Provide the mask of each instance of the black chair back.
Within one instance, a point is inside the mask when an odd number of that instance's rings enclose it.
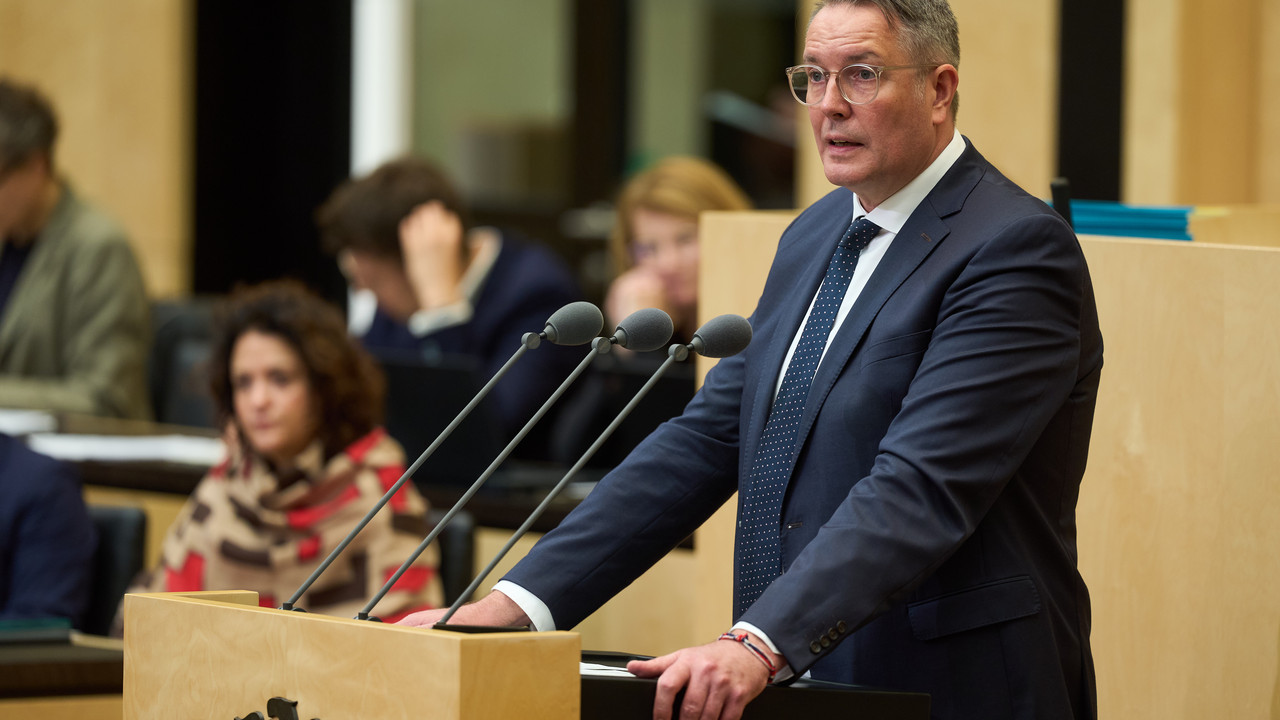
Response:
[[[148,377],[154,416],[158,422],[196,427],[214,427],[216,423],[215,412],[208,379],[208,363],[211,347],[213,301],[206,297],[189,300],[155,302],[152,307],[153,343],[149,360]]]
[[[95,553],[88,608],[81,624],[84,632],[96,635],[107,635],[125,591],[135,576],[144,569],[147,520],[143,510],[136,507],[89,505],[88,512],[97,532],[98,544]]]
[[[468,511],[460,510],[437,537],[440,553],[439,573],[442,581],[446,605],[451,605],[461,594],[471,582],[475,574],[474,564],[476,527],[474,518]],[[433,508],[428,513],[428,521],[433,528],[443,519],[446,511]]]

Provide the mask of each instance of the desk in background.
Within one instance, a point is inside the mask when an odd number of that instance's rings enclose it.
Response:
[[[693,564],[692,539],[688,539],[633,585],[578,626],[585,647],[657,655],[683,647],[700,638],[690,631],[687,610],[693,599],[696,574]],[[87,503],[141,506],[148,515],[147,566],[157,564],[163,537],[185,501],[211,463],[178,462],[170,460],[80,458],[75,460],[84,480]],[[496,474],[466,506],[478,525],[475,557],[479,571],[542,500],[549,488],[563,476],[564,469],[552,465],[514,464]],[[175,435],[210,439],[214,433],[196,428],[78,416],[57,417],[57,434],[135,437]],[[478,590],[478,596],[485,594],[507,569],[522,557],[541,534],[555,527],[581,500],[590,484],[571,487],[548,508],[525,537]],[[465,489],[454,485],[436,486],[420,486],[433,507],[444,509],[451,507]],[[577,476],[588,481],[599,478],[603,471],[589,468]]]
[[[59,642],[9,642],[0,633],[0,717],[9,718],[39,717],[43,720],[118,720],[122,717],[123,659],[122,644],[118,641],[90,637],[72,633],[69,638]]]

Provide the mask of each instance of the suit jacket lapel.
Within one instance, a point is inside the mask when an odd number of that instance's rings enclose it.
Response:
[[[873,320],[891,296],[950,232],[943,218],[960,210],[964,201],[982,175],[981,159],[971,144],[939,183],[920,204],[895,238],[833,338],[812,383],[798,432],[797,448],[803,447],[819,412],[836,381],[844,371]]]

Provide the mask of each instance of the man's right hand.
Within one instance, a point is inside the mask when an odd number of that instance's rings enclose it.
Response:
[[[450,619],[450,624],[486,626],[518,626],[527,625],[531,622],[518,605],[503,593],[493,591],[479,601],[461,606]],[[445,614],[448,608],[440,608],[413,613],[400,620],[397,624],[415,627],[433,627]]]

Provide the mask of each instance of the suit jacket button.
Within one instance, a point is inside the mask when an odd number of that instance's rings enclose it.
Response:
[[[847,624],[843,621],[838,621],[836,625],[836,630],[841,634],[847,633]]]
[[[822,647],[818,641],[813,641],[809,647],[812,653],[818,654],[822,651]]]
[[[834,641],[838,639],[840,635],[834,628],[828,630],[827,636],[830,640]]]
[[[824,636],[820,639],[820,643],[823,648],[830,647],[831,641],[828,637]]]

